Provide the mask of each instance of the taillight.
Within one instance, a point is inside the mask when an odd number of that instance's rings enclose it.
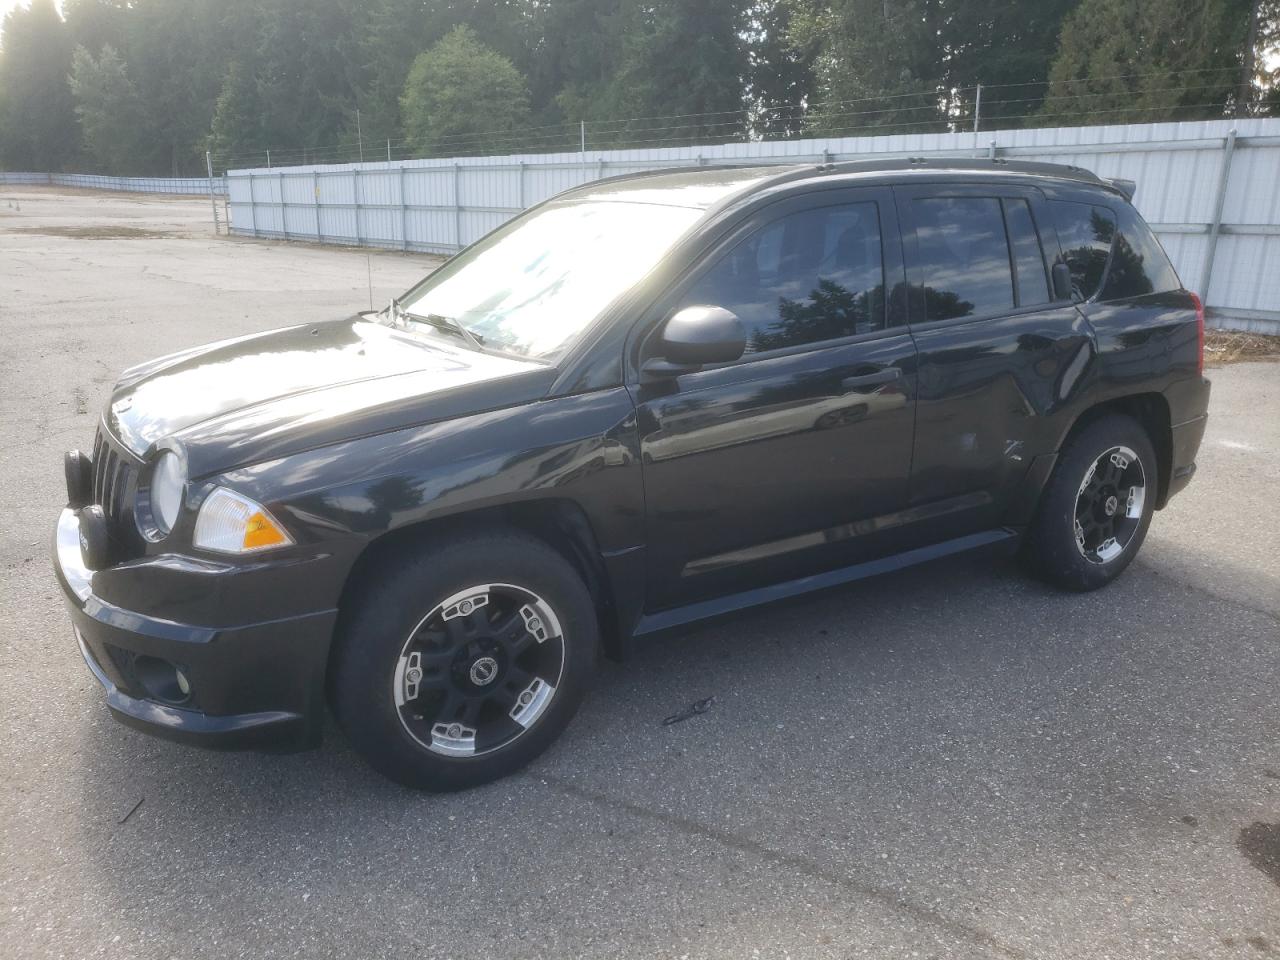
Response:
[[[1204,369],[1205,341],[1205,312],[1203,302],[1198,295],[1193,292],[1189,294],[1193,301],[1196,312],[1197,334],[1197,359],[1198,365],[1197,370],[1199,375],[1203,375]]]

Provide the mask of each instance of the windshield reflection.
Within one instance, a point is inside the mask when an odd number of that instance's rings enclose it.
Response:
[[[459,255],[399,300],[398,308],[412,317],[440,318],[432,328],[440,335],[451,336],[442,320],[462,328],[487,348],[545,360],[557,356],[616,297],[643,277],[704,212],[698,208],[622,201],[570,202],[552,203],[512,222],[509,226]]]

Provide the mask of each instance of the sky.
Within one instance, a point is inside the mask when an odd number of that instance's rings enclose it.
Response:
[[[2,23],[4,17],[8,12],[16,7],[26,7],[28,4],[28,0],[0,0],[0,23]],[[62,6],[62,0],[54,0],[57,7],[61,12]]]

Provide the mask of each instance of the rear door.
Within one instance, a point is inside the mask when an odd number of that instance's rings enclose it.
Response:
[[[1069,300],[1054,300],[1049,270],[1059,251],[1046,200],[1037,189],[1012,185],[937,184],[895,189],[910,283],[910,328],[918,349],[918,407],[909,503],[927,517],[915,539],[922,542],[950,538],[1001,525],[1034,457],[1052,450],[1057,435],[1052,426],[1078,388],[1094,349],[1090,327]]]
[[[702,303],[735,311],[747,329],[747,353],[738,361],[662,381],[631,385],[637,406],[646,500],[650,609],[662,609],[798,577],[877,555],[884,547],[877,518],[898,512],[905,502],[912,447],[915,348],[906,329],[901,255],[892,194],[888,189],[826,189],[769,205],[735,228],[658,304],[644,326],[651,331],[680,308]]]

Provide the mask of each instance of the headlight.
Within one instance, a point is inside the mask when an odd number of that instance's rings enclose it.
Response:
[[[167,451],[162,453],[153,466],[148,491],[151,519],[161,536],[169,533],[177,519],[181,505],[186,478],[181,458],[175,452]]]
[[[249,553],[280,546],[290,545],[294,542],[279,523],[261,505],[246,497],[223,487],[218,487],[204,500],[197,517],[193,540],[194,546],[211,551],[236,554]]]

